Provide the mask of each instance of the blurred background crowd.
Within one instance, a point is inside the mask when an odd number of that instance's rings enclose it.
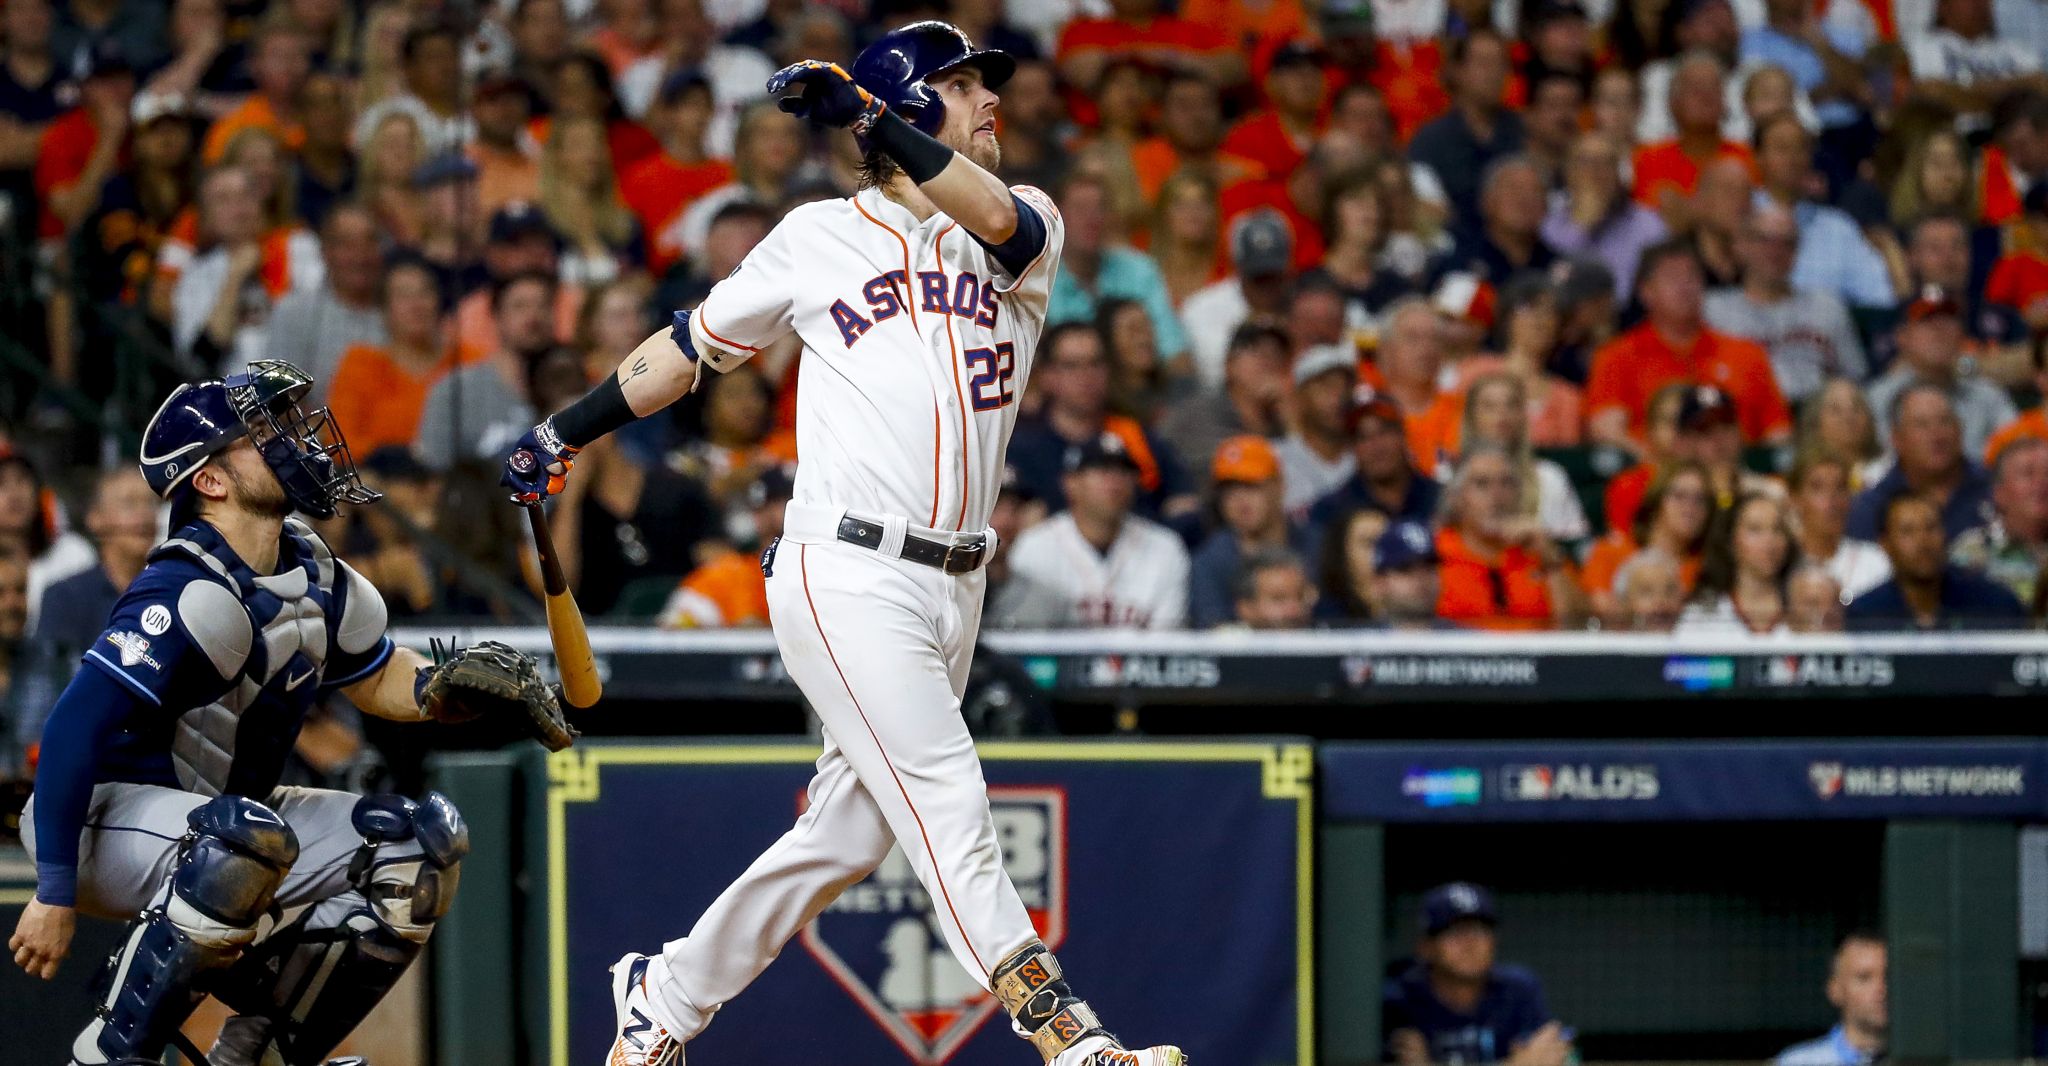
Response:
[[[3,0],[0,15],[0,371],[0,648],[89,642],[159,531],[158,507],[129,461],[141,424],[170,386],[270,356],[309,369],[383,503],[333,522],[328,538],[384,591],[395,618],[535,618],[516,514],[493,485],[498,457],[527,425],[577,396],[676,309],[692,307],[793,205],[852,192],[859,159],[849,136],[805,127],[764,97],[768,73],[800,57],[849,62],[872,35],[915,18],[942,17],[1021,61],[1001,95],[1002,177],[1049,190],[1066,220],[1065,254],[1011,451],[987,621],[1009,627],[1622,629],[1726,634],[2040,626],[2048,599],[2048,5],[2036,0],[508,0]],[[586,452],[551,517],[585,611],[601,618],[672,627],[762,626],[767,614],[755,552],[777,532],[794,462],[795,339]]]

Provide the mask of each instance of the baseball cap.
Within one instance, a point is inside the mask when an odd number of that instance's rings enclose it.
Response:
[[[1300,65],[1319,66],[1325,61],[1325,57],[1315,43],[1303,38],[1295,38],[1283,43],[1272,53],[1268,70],[1275,70],[1290,66]]]
[[[558,244],[559,238],[540,209],[530,201],[509,201],[491,216],[486,239],[490,243],[508,243],[531,235],[541,235]]]
[[[1392,522],[1375,542],[1373,550],[1373,563],[1375,571],[1384,572],[1404,569],[1420,565],[1435,565],[1439,560],[1434,536],[1425,524],[1409,520]]]
[[[1393,400],[1367,385],[1360,385],[1354,391],[1351,405],[1346,417],[1347,430],[1354,435],[1368,417],[1398,429],[1405,429],[1405,415]]]
[[[474,179],[479,171],[474,163],[460,153],[448,152],[431,157],[419,165],[412,174],[412,183],[415,188],[425,188],[448,182]]]
[[[790,500],[793,496],[793,478],[790,472],[782,466],[776,465],[762,471],[748,488],[747,502],[750,507],[761,507],[773,500]]]
[[[1604,297],[1613,298],[1616,290],[1616,279],[1611,269],[1601,262],[1591,259],[1573,259],[1557,278],[1556,294],[1560,310],[1569,310],[1592,300]]]
[[[1280,472],[1277,455],[1269,442],[1263,438],[1248,434],[1228,438],[1219,446],[1212,460],[1211,472],[1213,480],[1218,483],[1263,483],[1278,477]]]
[[[1293,240],[1286,221],[1276,210],[1265,208],[1245,213],[1234,220],[1231,226],[1231,244],[1233,261],[1239,274],[1248,277],[1265,277],[1286,273],[1292,261]]]
[[[1709,384],[1701,384],[1688,389],[1681,397],[1677,420],[1680,429],[1686,431],[1698,431],[1722,424],[1736,424],[1737,416],[1732,398],[1722,388]]]
[[[658,96],[659,103],[671,105],[692,89],[702,88],[709,92],[712,84],[702,71],[694,67],[686,67],[677,70],[669,75],[661,84]]]
[[[1303,351],[1296,359],[1292,368],[1293,381],[1297,385],[1303,384],[1325,373],[1342,370],[1350,377],[1355,378],[1357,371],[1357,358],[1354,350],[1344,345],[1327,344],[1313,346]]]
[[[1121,438],[1114,433],[1105,430],[1091,439],[1067,447],[1063,457],[1063,469],[1069,473],[1101,468],[1120,468],[1136,473],[1138,465]]]
[[[1421,910],[1421,924],[1425,935],[1436,936],[1461,921],[1478,920],[1491,926],[1499,923],[1492,895],[1484,888],[1468,882],[1454,882],[1431,889],[1423,898]]]
[[[140,92],[133,97],[130,107],[130,121],[138,129],[159,120],[173,118],[190,121],[197,117],[186,96],[178,93],[160,93]]]
[[[1961,303],[1944,288],[1938,285],[1928,285],[1923,287],[1905,309],[1903,315],[1905,322],[1916,322],[1940,314],[1960,317],[1962,313]]]
[[[1493,286],[1475,274],[1467,272],[1454,272],[1446,275],[1439,284],[1432,299],[1432,305],[1442,313],[1455,319],[1471,321],[1486,329],[1492,329],[1497,313],[1497,295]]]

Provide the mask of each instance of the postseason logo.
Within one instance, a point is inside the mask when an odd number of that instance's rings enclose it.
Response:
[[[1578,764],[1510,764],[1501,769],[1501,797],[1510,801],[1653,801],[1661,794],[1657,766],[1650,764],[1614,764],[1606,765]]]
[[[949,919],[938,912],[899,846],[864,880],[845,891],[799,935],[804,947],[910,1059],[921,1066],[939,1066],[953,1056],[1001,1008],[956,960],[941,929]],[[1057,949],[1064,939],[1066,900],[1065,792],[1051,787],[989,786],[989,801],[1005,866],[1040,937],[1049,949]]]
[[[1481,802],[1483,775],[1479,769],[1470,767],[1457,767],[1441,769],[1416,767],[1408,770],[1402,780],[1402,794],[1407,798],[1419,800],[1426,807],[1476,806]]]

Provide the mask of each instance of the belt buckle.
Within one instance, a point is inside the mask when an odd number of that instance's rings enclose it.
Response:
[[[960,570],[954,570],[953,561],[955,552],[981,552],[986,547],[986,537],[978,534],[974,541],[969,544],[948,543],[941,560],[941,571],[951,574],[961,574],[972,572],[974,565]]]

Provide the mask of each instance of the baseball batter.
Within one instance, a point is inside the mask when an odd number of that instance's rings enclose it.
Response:
[[[787,669],[822,719],[826,739],[803,816],[658,957],[628,954],[612,968],[618,1028],[611,1066],[665,1066],[840,892],[869,874],[898,842],[928,892],[954,957],[1008,1011],[1015,1029],[1057,1066],[1180,1066],[1178,1047],[1125,1051],[1070,988],[1005,874],[978,759],[959,709],[982,610],[985,564],[996,545],[988,521],[1061,250],[1062,221],[1045,193],[996,180],[995,91],[1015,69],[1008,55],[979,50],[954,26],[924,21],[887,34],[859,55],[852,72],[809,60],[780,70],[767,85],[788,111],[855,132],[864,154],[863,187],[851,198],[796,207],[701,305],[643,343],[593,392],[529,432],[508,459],[504,482],[529,504],[560,488],[580,446],[684,396],[704,367],[724,373],[792,331],[802,340],[797,431],[801,459],[781,538],[762,555],[773,628]]]

